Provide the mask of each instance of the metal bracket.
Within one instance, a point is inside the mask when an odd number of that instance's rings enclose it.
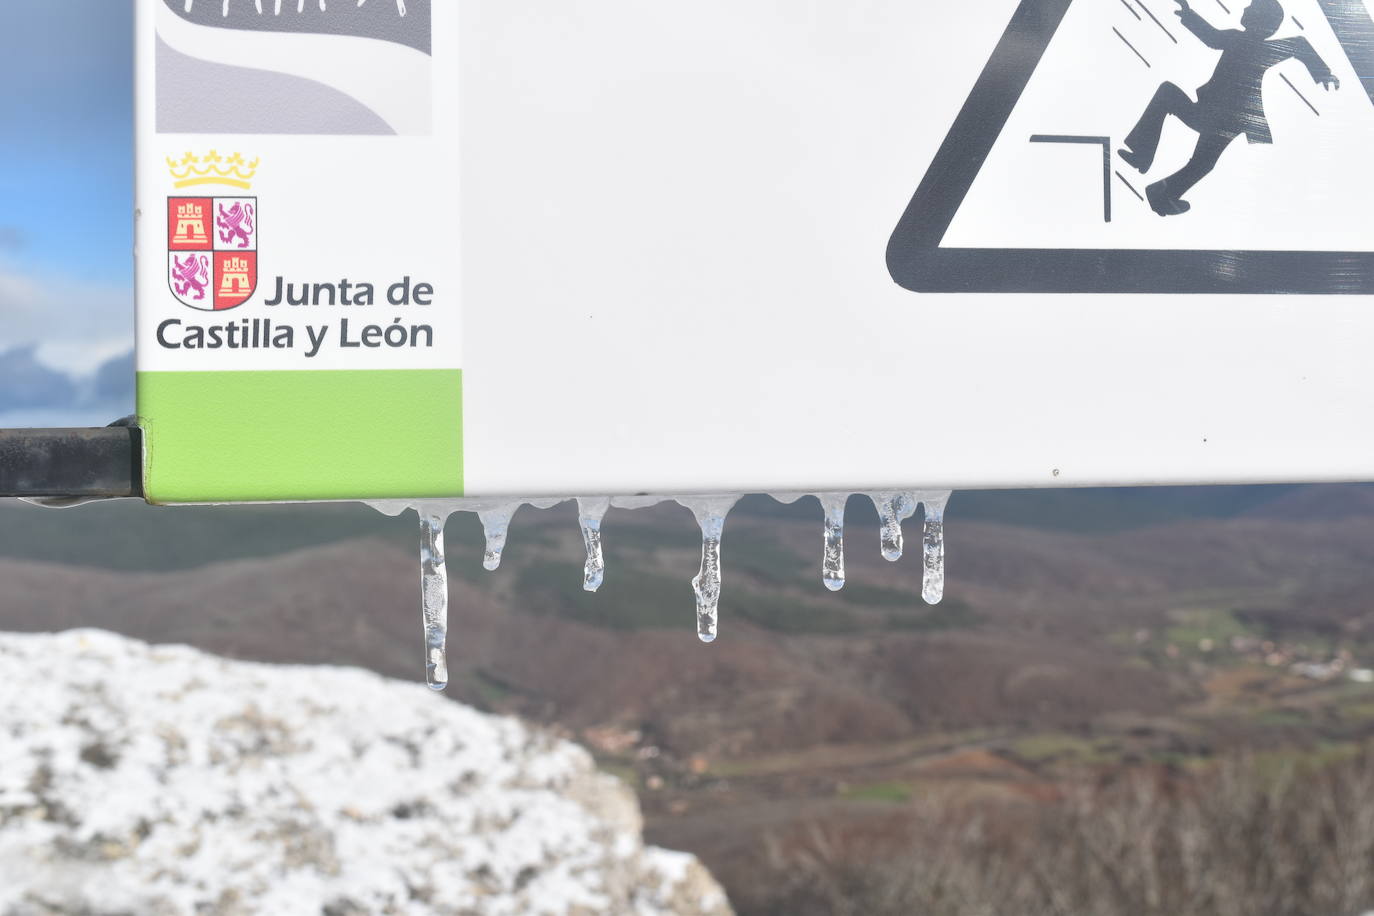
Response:
[[[105,428],[35,429],[0,429],[0,497],[41,498],[47,503],[62,505],[96,499],[142,497],[142,431],[134,425],[113,425]]]

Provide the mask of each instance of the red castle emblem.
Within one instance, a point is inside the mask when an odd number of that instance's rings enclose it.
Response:
[[[169,285],[176,298],[190,308],[211,311],[232,309],[246,302],[253,294],[257,285],[257,197],[171,197],[168,203],[168,251]]]

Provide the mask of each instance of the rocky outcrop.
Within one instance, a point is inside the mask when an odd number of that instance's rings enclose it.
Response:
[[[622,782],[598,772],[586,751],[510,719],[484,715],[415,686],[354,669],[271,666],[229,661],[183,647],[155,647],[99,631],[75,631],[56,635],[0,635],[0,914],[329,914],[694,914],[723,916],[731,911],[722,890],[693,856],[643,846],[638,802]]]

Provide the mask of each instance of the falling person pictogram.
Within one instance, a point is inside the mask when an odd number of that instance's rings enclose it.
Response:
[[[1158,89],[1117,155],[1143,175],[1152,168],[1166,118],[1171,114],[1199,135],[1190,161],[1172,175],[1148,185],[1146,195],[1151,208],[1161,216],[1180,215],[1191,208],[1183,196],[1212,171],[1231,142],[1244,133],[1250,143],[1270,144],[1274,141],[1264,110],[1262,85],[1265,74],[1275,66],[1295,57],[1305,65],[1315,82],[1330,90],[1339,88],[1339,81],[1308,41],[1301,37],[1273,40],[1286,16],[1280,0],[1254,0],[1241,17],[1241,29],[1217,29],[1188,5],[1187,0],[1176,0],[1180,8],[1176,13],[1184,27],[1208,47],[1222,52],[1211,80],[1198,89],[1196,103],[1176,84],[1166,81]]]

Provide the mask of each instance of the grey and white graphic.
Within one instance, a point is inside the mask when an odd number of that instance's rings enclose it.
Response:
[[[1239,136],[1247,136],[1252,143],[1274,143],[1273,136],[1264,114],[1263,85],[1268,71],[1292,58],[1301,61],[1314,82],[1330,89],[1339,89],[1339,80],[1303,35],[1281,40],[1273,39],[1287,17],[1279,0],[1254,0],[1243,13],[1239,28],[1218,29],[1184,0],[1174,0],[1180,6],[1176,13],[1182,24],[1204,47],[1221,52],[1209,82],[1196,90],[1197,101],[1171,81],[1160,85],[1134,128],[1125,139],[1119,156],[1132,168],[1143,175],[1150,172],[1167,119],[1172,116],[1199,134],[1192,156],[1180,170],[1149,185],[1145,192],[1152,209],[1161,216],[1184,215],[1192,206],[1182,196],[1215,169],[1227,147]],[[1302,91],[1288,81],[1295,92]]]
[[[324,135],[424,135],[431,131],[432,79],[432,28],[430,0],[338,0],[332,3],[301,0],[160,0],[157,10],[157,132],[162,133],[234,133]]]
[[[169,7],[187,21],[203,26],[254,31],[348,35],[398,43],[427,53],[431,52],[431,27],[430,0],[367,0],[357,3],[352,0],[339,0],[331,5],[319,0],[174,0],[165,0]]]
[[[1374,170],[1367,165],[1374,146],[1374,21],[1365,0],[1191,0],[1053,0],[1022,0],[889,242],[886,262],[898,284],[916,292],[1374,294],[1374,241],[1365,227],[1374,202]]]

